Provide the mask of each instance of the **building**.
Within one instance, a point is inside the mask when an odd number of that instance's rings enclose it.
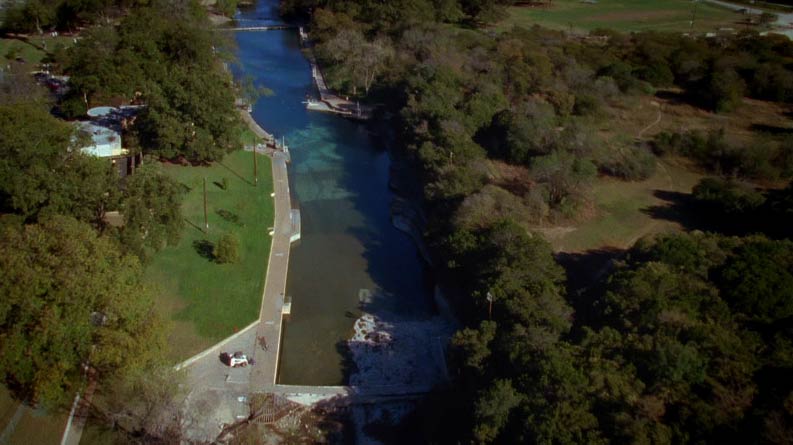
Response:
[[[84,153],[97,157],[109,159],[118,170],[119,176],[123,178],[133,173],[135,169],[142,164],[142,153],[131,154],[123,147],[122,128],[126,126],[130,119],[134,119],[134,115],[137,111],[138,107],[124,107],[120,109],[112,107],[97,107],[88,111],[88,115],[93,119],[89,121],[79,121],[74,123],[78,130],[77,142],[81,144],[80,150]]]

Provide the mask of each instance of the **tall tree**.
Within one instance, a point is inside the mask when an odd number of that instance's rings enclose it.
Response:
[[[155,252],[167,245],[172,245],[178,242],[184,222],[181,211],[181,204],[184,193],[183,186],[179,183],[162,173],[156,164],[148,164],[137,170],[127,181],[125,190],[121,205],[121,210],[124,216],[124,226],[121,233],[121,239],[125,248],[145,260],[151,252]]]

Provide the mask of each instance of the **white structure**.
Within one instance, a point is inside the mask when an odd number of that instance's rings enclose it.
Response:
[[[128,151],[122,148],[121,140],[121,136],[118,132],[106,127],[97,125],[91,122],[75,122],[79,132],[87,135],[91,138],[87,145],[84,145],[79,149],[84,153],[99,157],[115,157],[128,155]]]

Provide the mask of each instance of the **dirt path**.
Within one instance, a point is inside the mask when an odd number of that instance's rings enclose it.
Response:
[[[658,108],[658,114],[656,120],[641,130],[640,131],[637,135],[637,139],[641,139],[643,137],[644,133],[660,123],[662,118],[662,111],[660,106],[661,105],[654,101],[650,103],[652,104],[652,105]]]

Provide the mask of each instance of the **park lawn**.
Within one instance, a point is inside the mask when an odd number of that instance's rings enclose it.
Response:
[[[671,203],[658,196],[656,192],[689,193],[703,175],[690,170],[676,161],[658,159],[656,174],[644,181],[627,181],[606,177],[598,178],[593,188],[592,197],[595,210],[594,216],[580,223],[566,228],[546,231],[541,230],[556,251],[569,252],[578,252],[609,247],[623,249],[629,247],[644,235],[683,230],[679,223],[652,215],[650,210],[669,207]]]
[[[146,268],[145,280],[158,288],[158,304],[164,314],[172,323],[169,344],[175,359],[186,358],[243,328],[258,318],[271,241],[268,231],[274,220],[272,176],[270,158],[258,154],[258,188],[253,185],[252,153],[240,150],[209,166],[184,166],[169,164],[163,166],[166,173],[189,189],[183,204],[185,227],[178,245],[168,247],[157,253]],[[240,262],[233,264],[219,264],[213,261],[207,253],[223,234],[234,233],[240,241]],[[207,182],[208,214],[209,230],[204,234],[203,178]],[[228,181],[228,190],[223,190],[221,186],[224,178]]]
[[[496,25],[497,30],[508,30],[515,26],[528,27],[535,25],[556,29],[583,31],[590,31],[597,28],[609,28],[624,32],[635,31],[646,31],[709,32],[725,27],[737,29],[742,26],[743,15],[719,6],[703,2],[693,2],[687,0],[599,0],[595,3],[586,3],[579,0],[553,0],[549,6],[521,6],[508,8],[508,17]],[[696,7],[696,18],[693,29],[690,24],[694,7]]]

